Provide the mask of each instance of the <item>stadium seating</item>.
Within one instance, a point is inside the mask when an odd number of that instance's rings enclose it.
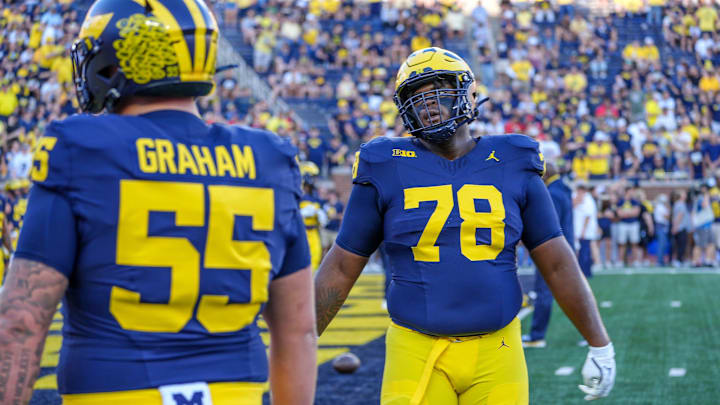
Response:
[[[476,136],[510,131],[525,133],[538,139],[571,179],[603,183],[612,179],[635,183],[641,180],[653,198],[656,183],[660,190],[712,179],[717,175],[720,148],[710,134],[720,133],[720,54],[717,10],[676,0],[666,0],[655,15],[648,9],[626,9],[621,2],[603,7],[557,6],[549,2],[500,2],[499,13],[489,16],[481,6],[462,10],[452,1],[393,2],[359,1],[216,0],[211,2],[227,41],[270,87],[273,97],[282,98],[293,111],[277,113],[228,71],[218,74],[218,92],[199,101],[201,114],[209,122],[228,122],[266,128],[293,138],[305,159],[308,155],[307,132],[316,127],[321,132],[328,156],[340,149],[328,145],[337,137],[348,149],[339,166],[347,168],[358,145],[376,136],[401,136],[404,131],[391,101],[395,71],[412,49],[431,45],[449,48],[469,61],[490,100],[482,109],[482,119],[471,125]],[[28,174],[21,168],[25,145],[32,146],[50,120],[64,118],[76,110],[68,50],[90,0],[70,2],[29,1],[5,2],[0,17],[0,130],[4,138],[0,179],[6,182]],[[612,146],[609,154],[596,154],[608,140]],[[328,175],[329,158],[324,158],[322,174]]]

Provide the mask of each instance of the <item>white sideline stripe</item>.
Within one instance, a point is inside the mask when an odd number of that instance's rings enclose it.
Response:
[[[692,269],[658,268],[649,268],[643,269],[639,268],[633,269],[615,268],[617,269],[608,269],[594,274],[593,276],[618,275],[632,275],[636,274],[645,275],[679,275],[690,274],[694,275],[701,274],[720,274],[720,269],[715,268],[699,269],[694,268]]]
[[[529,307],[522,308],[517,315],[520,320],[522,320],[534,311],[534,307]]]
[[[674,308],[678,308],[682,306],[682,302],[680,301],[671,301],[670,304],[670,306]]]
[[[636,274],[661,275],[710,274],[720,275],[720,268],[703,268],[699,269],[695,268],[675,268],[665,267],[663,268],[613,268],[607,269],[594,273],[593,276],[631,275]],[[534,268],[522,268],[518,270],[518,275],[534,275]]]
[[[671,377],[684,377],[686,374],[686,369],[684,368],[670,368],[669,371],[668,376]]]
[[[600,303],[600,307],[605,308],[611,308],[613,305],[612,301],[603,301]]]
[[[574,370],[574,367],[566,366],[564,366],[557,369],[554,374],[558,376],[567,376],[572,374]]]

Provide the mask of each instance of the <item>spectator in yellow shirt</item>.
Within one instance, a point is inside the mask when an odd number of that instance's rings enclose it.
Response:
[[[703,74],[702,78],[700,79],[698,87],[701,91],[709,93],[715,93],[720,91],[720,82],[717,76],[712,70],[706,69]]]
[[[60,84],[71,83],[72,81],[72,62],[69,57],[56,57],[53,63],[50,70],[57,73],[57,79]]]
[[[712,2],[706,1],[704,6],[699,8],[696,12],[695,15],[699,23],[699,27],[702,32],[707,32],[714,33],[716,30],[716,26],[718,19],[718,13],[715,7],[707,4]]]
[[[422,49],[431,47],[431,41],[427,38],[426,33],[427,35],[427,30],[423,28],[423,29],[418,31],[417,35],[412,38],[411,43],[411,49],[413,52]]]
[[[579,70],[577,66],[573,66],[570,73],[565,76],[564,80],[565,88],[570,91],[574,93],[579,93],[584,91],[587,86],[587,79],[584,73]]]
[[[534,68],[531,63],[527,60],[522,59],[520,60],[516,60],[512,62],[510,67],[512,72],[511,76],[516,79],[526,83],[529,82],[530,78],[534,73]]]
[[[439,26],[442,22],[442,19],[440,15],[436,13],[430,13],[423,16],[421,20],[424,25],[435,28]]]
[[[589,143],[587,149],[587,157],[589,168],[589,173],[590,179],[608,179],[610,174],[610,160],[613,149],[609,141],[609,136],[602,131],[598,131],[594,134],[593,142]]]
[[[40,45],[42,37],[43,32],[45,28],[45,25],[39,22],[35,22],[32,27],[28,43],[28,47],[32,49],[37,49]]]
[[[590,33],[588,23],[582,15],[578,14],[571,20],[569,27],[570,31],[574,33],[578,37],[581,39],[587,38]]]
[[[530,29],[532,26],[532,19],[533,15],[530,9],[526,8],[521,10],[517,12],[516,16],[516,20],[520,29]]]
[[[692,149],[699,137],[699,128],[690,121],[689,117],[685,116],[680,119],[681,128],[676,134],[676,138],[687,137],[688,141],[687,146]]]
[[[539,87],[535,87],[532,92],[531,95],[532,102],[537,105],[548,100],[548,96],[544,89]]]
[[[0,116],[7,117],[15,112],[18,106],[18,100],[16,94],[4,83],[0,89]]]
[[[575,175],[576,180],[587,180],[589,176],[590,170],[590,165],[584,150],[582,149],[578,149],[572,161],[572,171]]]
[[[622,56],[625,61],[637,61],[639,58],[639,53],[641,47],[638,40],[633,41],[624,48],[622,52]]]
[[[654,127],[656,119],[660,114],[662,112],[659,104],[653,96],[649,96],[645,104],[645,111],[647,120],[647,124],[649,128]]]
[[[657,47],[656,47],[652,38],[648,36],[644,39],[645,43],[644,46],[640,47],[638,51],[638,56],[640,60],[647,61],[651,62],[659,60],[659,52]]]

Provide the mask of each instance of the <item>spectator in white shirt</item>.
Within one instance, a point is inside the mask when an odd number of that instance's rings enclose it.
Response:
[[[713,56],[713,50],[715,46],[715,41],[711,37],[709,32],[705,32],[701,38],[696,42],[694,48],[697,55],[700,59],[711,59]]]
[[[9,154],[8,159],[8,167],[11,179],[24,179],[28,178],[30,170],[32,167],[32,154],[29,145],[23,144],[19,148],[17,142],[12,146],[16,153]]]
[[[578,252],[578,262],[583,272],[587,278],[592,277],[592,255],[591,242],[596,239],[598,234],[597,215],[597,205],[588,188],[587,184],[581,183],[577,185],[576,195],[573,200],[573,217],[576,245]]]

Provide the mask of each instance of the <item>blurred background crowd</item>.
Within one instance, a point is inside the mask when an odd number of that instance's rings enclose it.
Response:
[[[718,5],[702,0],[547,1],[357,0],[212,0],[211,5],[238,63],[250,67],[252,81],[232,68],[218,73],[216,92],[198,101],[204,120],[264,128],[290,138],[299,147],[301,159],[315,164],[308,177],[330,233],[338,230],[350,167],[360,144],[378,136],[405,136],[393,99],[395,72],[410,52],[430,46],[444,47],[464,57],[475,71],[479,93],[490,98],[471,127],[474,136],[522,132],[540,141],[545,158],[556,163],[565,177],[576,184],[577,211],[593,218],[575,234],[593,241],[593,257],[597,266],[644,264],[715,265],[720,239],[720,197],[717,186],[720,164],[720,49]],[[0,181],[5,234],[14,235],[21,224],[35,142],[49,122],[77,112],[69,50],[90,1],[46,0],[0,0]],[[253,80],[270,90],[263,92],[252,85]]]

